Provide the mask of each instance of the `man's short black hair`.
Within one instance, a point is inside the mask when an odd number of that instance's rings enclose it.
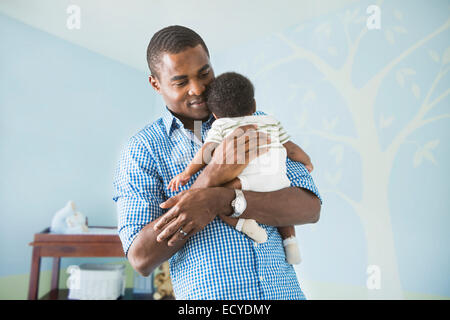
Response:
[[[218,118],[227,117],[239,117],[253,114],[255,108],[254,95],[254,88],[249,79],[242,75],[234,72],[227,72],[219,76],[207,87],[206,94],[207,105],[211,112],[215,114]]]
[[[147,60],[150,71],[152,75],[157,76],[158,66],[163,53],[176,54],[181,52],[188,48],[193,48],[200,44],[203,47],[209,58],[209,52],[206,45],[201,37],[194,31],[186,27],[177,25],[174,25],[163,28],[154,34],[149,43],[147,50]]]

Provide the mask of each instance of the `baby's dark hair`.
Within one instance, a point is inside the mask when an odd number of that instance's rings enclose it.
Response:
[[[254,88],[249,79],[242,75],[234,72],[228,72],[220,75],[212,82],[208,86],[205,93],[207,105],[210,111],[215,114],[218,118],[227,117],[237,117],[250,115],[255,112]]]

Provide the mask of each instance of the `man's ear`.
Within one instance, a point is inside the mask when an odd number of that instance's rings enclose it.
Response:
[[[160,85],[158,80],[156,76],[152,75],[149,76],[149,81],[154,90],[158,92],[159,94],[160,92]]]

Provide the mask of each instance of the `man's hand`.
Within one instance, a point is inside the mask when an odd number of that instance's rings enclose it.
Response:
[[[194,183],[193,188],[217,187],[234,179],[243,171],[250,161],[263,154],[269,151],[268,145],[271,141],[269,136],[262,132],[255,131],[257,125],[246,125],[238,128],[228,135],[220,145],[216,147],[215,151],[209,163]]]
[[[155,231],[162,231],[157,238],[158,243],[168,239],[168,245],[173,246],[180,240],[193,235],[204,228],[208,224],[219,214],[224,214],[231,208],[230,204],[234,197],[234,191],[230,189],[218,188],[198,188],[183,191],[175,196],[160,204],[161,208],[166,209],[171,208],[160,219],[154,226]]]

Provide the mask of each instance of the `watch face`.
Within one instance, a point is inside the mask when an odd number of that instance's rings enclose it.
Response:
[[[235,207],[237,212],[241,213],[245,210],[244,205],[243,199],[239,197],[239,198],[236,199]]]

